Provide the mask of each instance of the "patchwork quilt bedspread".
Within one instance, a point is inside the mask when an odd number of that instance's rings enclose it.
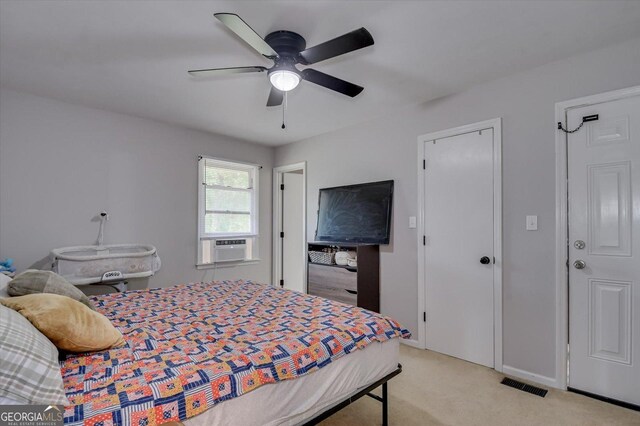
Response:
[[[61,364],[66,394],[73,405],[65,407],[64,424],[102,426],[121,425],[151,426],[173,420],[183,420],[201,413],[218,403],[244,394],[262,385],[295,378],[321,368],[342,357],[375,341],[381,342],[397,337],[409,337],[410,333],[393,320],[370,311],[312,296],[245,281],[218,281],[209,283],[183,284],[168,288],[125,292],[94,297],[97,310],[106,315],[125,337],[126,346],[96,353],[67,355]]]

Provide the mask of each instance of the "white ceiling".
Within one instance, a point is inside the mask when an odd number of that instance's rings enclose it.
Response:
[[[214,1],[0,1],[0,85],[84,105],[154,119],[270,145],[278,145],[302,139],[375,118],[401,107],[460,91],[478,83],[600,47],[640,36],[640,1],[630,1]],[[314,65],[319,70],[366,87],[362,94],[352,99],[306,82],[289,94],[288,128],[280,129],[282,109],[265,107],[270,86],[265,73],[195,80],[185,70],[196,68],[257,65],[270,66],[270,62],[252,50],[212,16],[215,11],[239,13],[262,37],[273,30],[287,29],[302,34],[309,47],[363,26],[375,37],[374,46]]]

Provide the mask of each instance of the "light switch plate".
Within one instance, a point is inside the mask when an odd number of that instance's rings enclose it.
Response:
[[[530,231],[534,231],[538,229],[537,222],[537,215],[527,215],[526,218],[526,230]]]
[[[409,228],[411,229],[415,229],[417,226],[417,218],[414,216],[410,216],[409,219]]]

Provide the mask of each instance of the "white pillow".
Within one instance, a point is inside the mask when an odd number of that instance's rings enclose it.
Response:
[[[7,287],[12,278],[9,277],[2,273],[0,273],[0,297],[1,297],[5,298],[10,297],[7,291]]]

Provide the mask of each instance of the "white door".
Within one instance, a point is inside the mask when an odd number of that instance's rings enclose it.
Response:
[[[493,128],[425,142],[426,169],[424,175],[424,189],[426,313],[426,344],[428,349],[494,368],[494,298],[493,294],[494,258],[494,214],[493,171],[494,147]]]
[[[574,128],[581,122],[583,116],[598,114],[600,119],[585,124],[583,128],[568,136],[569,240],[569,314],[570,328],[569,387],[629,403],[640,405],[640,96],[570,110],[567,115],[568,127]]]
[[[285,288],[302,292],[307,292],[304,287],[305,265],[305,256],[303,220],[304,210],[303,202],[304,180],[304,176],[301,171],[283,173],[282,180],[284,187],[282,191],[282,229],[285,235],[282,239],[282,278]]]

